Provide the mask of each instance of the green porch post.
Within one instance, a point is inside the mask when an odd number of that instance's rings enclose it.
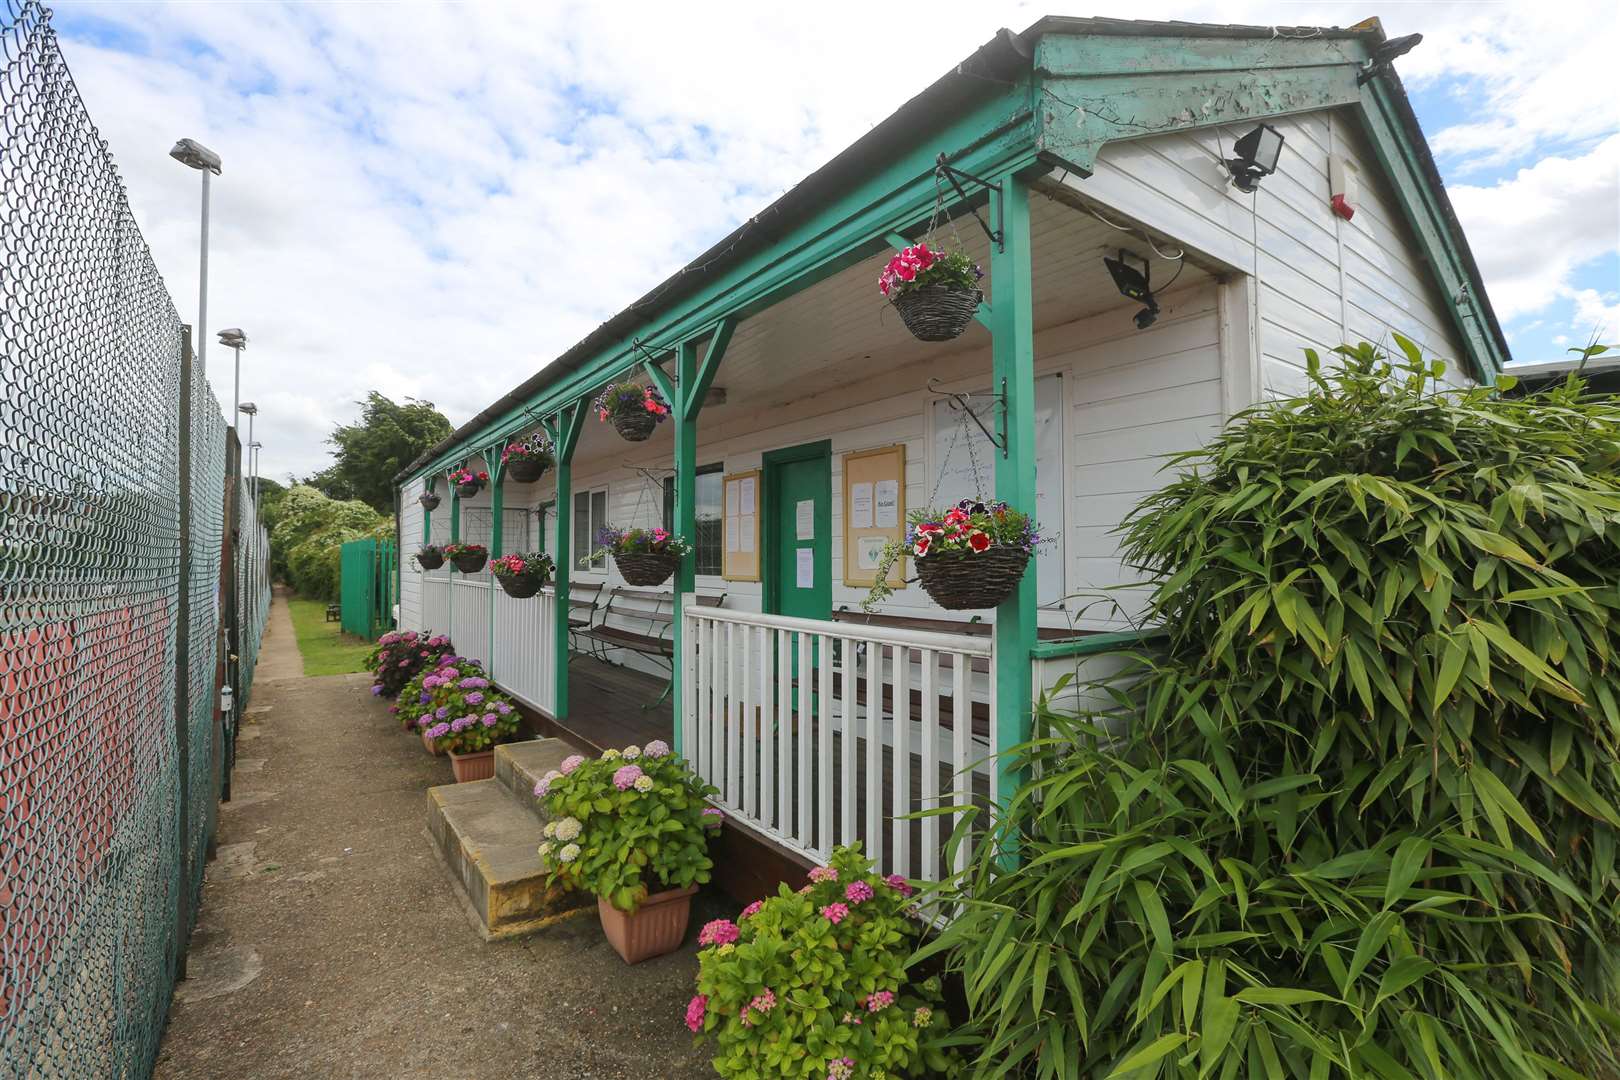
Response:
[[[484,455],[489,462],[489,468],[492,498],[492,513],[490,551],[490,557],[494,558],[504,554],[503,540],[504,489],[503,485],[504,467],[499,454],[491,450]]]
[[[1029,186],[1017,176],[1006,175],[992,198],[997,201],[1004,243],[992,247],[991,267],[993,358],[993,393],[1004,393],[1006,452],[995,457],[995,497],[1026,513],[1034,513],[1037,495],[1034,432],[1034,361]],[[1032,564],[1014,593],[997,608],[995,628],[996,801],[1006,806],[1023,775],[1001,755],[1030,737],[1032,706],[1031,652],[1036,638],[1037,572]]]
[[[547,431],[554,445],[555,458],[557,534],[555,558],[554,663],[554,718],[560,720],[568,715],[569,635],[569,601],[572,557],[571,548],[571,462],[589,405],[588,396],[559,410],[555,419],[546,421]]]

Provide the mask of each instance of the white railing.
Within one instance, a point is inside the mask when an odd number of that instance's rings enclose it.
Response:
[[[959,812],[899,821],[904,815],[942,806],[987,805],[996,795],[990,757],[995,740],[991,639],[699,607],[690,596],[684,606],[681,723],[683,753],[699,774],[719,789],[727,812],[793,850],[824,863],[834,846],[859,841],[883,872],[936,881],[946,872],[944,842],[962,816]],[[956,850],[957,868],[967,861],[971,845]]]
[[[555,716],[555,592],[549,585],[531,599],[514,599],[497,587],[494,591],[494,630],[491,675],[502,688],[526,704],[551,716]]]
[[[450,636],[457,654],[479,661],[487,669],[490,665],[491,619],[491,584],[486,576],[474,577],[457,573],[451,580]]]
[[[440,572],[424,572],[421,576],[421,626],[417,629],[445,635],[450,632],[450,606],[451,586],[448,576]]]

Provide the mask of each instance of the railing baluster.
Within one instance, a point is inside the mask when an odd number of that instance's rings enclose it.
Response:
[[[937,660],[934,650],[924,648],[921,652],[920,693],[922,698],[920,804],[923,811],[932,811],[939,806],[939,778],[938,743],[940,732],[938,720],[938,699],[936,686]],[[939,880],[942,868],[939,846],[938,816],[927,816],[922,819],[920,832],[921,854],[920,876],[926,880]]]
[[[817,751],[816,756],[817,784],[815,849],[824,857],[829,856],[833,845],[832,822],[832,784],[834,765],[832,736],[833,718],[832,693],[832,641],[826,634],[817,637],[818,656]]]
[[[762,628],[759,656],[760,664],[759,676],[761,712],[760,727],[760,803],[758,817],[762,824],[770,829],[774,817],[775,797],[775,681],[772,677],[775,651],[774,644],[778,631],[774,628]]]
[[[866,682],[867,710],[866,741],[866,777],[865,850],[876,866],[883,866],[882,805],[883,714],[884,663],[883,656],[884,646],[878,641],[868,643]]]
[[[893,731],[891,835],[892,851],[891,871],[910,877],[910,822],[901,819],[910,812],[910,748],[911,703],[909,686],[910,666],[910,648],[897,644],[894,648],[892,726]]]
[[[794,730],[793,701],[793,672],[792,631],[779,630],[777,641],[777,684],[779,725],[776,768],[778,797],[777,812],[777,827],[782,834],[791,835],[793,831],[793,734]]]
[[[952,763],[952,790],[953,805],[962,808],[952,815],[953,828],[959,826],[965,817],[965,809],[972,803],[972,771],[969,767],[970,759],[972,719],[972,701],[967,689],[969,659],[959,653],[952,656],[953,693],[952,700],[953,746]],[[953,870],[959,872],[965,869],[971,850],[971,843],[965,842],[958,847]]]
[[[856,825],[857,757],[856,719],[859,671],[856,643],[850,638],[840,638],[842,718],[841,733],[841,818],[840,843],[847,846],[855,842],[857,835]]]
[[[797,821],[795,838],[802,846],[813,847],[812,815],[814,802],[811,770],[812,766],[814,729],[814,651],[812,635],[802,632],[798,636],[797,666],[798,678],[798,737],[797,742],[798,772],[796,788],[797,802]]]

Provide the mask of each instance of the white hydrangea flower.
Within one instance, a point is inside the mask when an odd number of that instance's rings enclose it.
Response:
[[[653,779],[649,776],[644,774],[633,781],[633,787],[639,792],[646,793],[652,791],[655,785]]]
[[[561,862],[565,864],[571,863],[579,857],[581,850],[578,844],[573,843],[569,843],[562,848],[558,853],[558,857]]]
[[[638,759],[641,755],[641,751],[639,747],[635,745],[629,745],[622,752],[623,760],[632,761]]]
[[[606,760],[614,760],[621,757],[621,752],[616,749],[610,748],[602,752],[601,759]]]
[[[554,846],[550,839],[541,843],[538,848],[538,854],[542,860],[549,860]]]
[[[552,835],[558,840],[565,842],[576,840],[582,834],[582,822],[571,816],[560,819],[550,825],[553,830]]]
[[[543,827],[543,835],[548,839],[553,839],[556,835],[556,822],[547,821]]]

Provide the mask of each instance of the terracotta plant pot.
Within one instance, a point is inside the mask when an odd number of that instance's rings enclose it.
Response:
[[[425,493],[420,496],[418,500],[423,508],[430,511],[438,508],[441,502],[441,496],[431,493]]]
[[[469,498],[477,495],[481,489],[482,485],[476,482],[457,484],[458,493],[464,498]]]
[[[507,465],[507,473],[514,482],[531,483],[539,480],[550,467],[550,463],[539,460],[524,459],[510,461]]]
[[[453,560],[456,569],[463,574],[472,574],[481,571],[487,562],[487,554],[457,555]]]
[[[431,754],[435,756],[443,756],[446,752],[444,749],[436,747],[433,739],[428,736],[425,729],[420,729],[420,733],[423,744],[426,750]]]
[[[626,963],[633,964],[678,950],[683,943],[689,920],[691,900],[697,891],[696,885],[652,894],[645,899],[634,914],[627,914],[615,908],[604,898],[598,897],[599,917],[606,937]]]
[[[456,782],[461,783],[490,779],[494,777],[494,750],[462,754],[453,751],[449,754]]]

